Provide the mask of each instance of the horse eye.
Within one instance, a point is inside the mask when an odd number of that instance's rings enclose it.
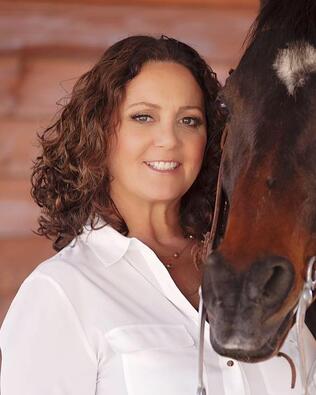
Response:
[[[220,101],[219,105],[220,109],[220,111],[222,114],[223,115],[227,118],[227,122],[229,120],[230,112],[228,108],[228,107],[225,102],[221,101]]]
[[[268,189],[272,190],[271,189],[275,188],[276,184],[276,179],[272,177],[268,177],[266,181],[266,184],[268,188]]]
[[[229,204],[224,192],[223,190],[223,199],[221,203],[219,221],[218,229],[215,241],[215,245],[218,246],[220,243],[225,233],[228,215],[229,208]]]

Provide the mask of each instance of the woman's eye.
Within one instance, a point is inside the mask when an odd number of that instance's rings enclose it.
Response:
[[[201,125],[202,124],[202,120],[200,118],[196,117],[183,117],[180,122],[187,126],[193,127],[197,127]]]
[[[144,123],[151,122],[153,119],[150,115],[146,114],[136,114],[131,116],[132,119],[141,123]]]

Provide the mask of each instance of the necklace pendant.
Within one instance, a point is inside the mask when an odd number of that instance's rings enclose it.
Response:
[[[179,252],[175,252],[173,255],[173,258],[177,259],[177,257],[178,259],[180,255]]]

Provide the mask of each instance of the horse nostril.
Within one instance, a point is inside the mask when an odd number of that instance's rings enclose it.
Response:
[[[270,277],[269,277],[264,285],[263,290],[263,297],[267,303],[268,304],[274,303],[273,302],[280,291],[280,288],[284,288],[285,287],[287,282],[286,278],[283,278],[283,276],[287,277],[285,272],[282,266],[275,266],[271,268],[271,270]]]
[[[252,267],[248,283],[248,296],[250,300],[258,301],[267,307],[276,307],[284,301],[288,295],[294,283],[294,272],[293,267],[289,261],[281,257],[271,257],[263,261],[257,262]]]

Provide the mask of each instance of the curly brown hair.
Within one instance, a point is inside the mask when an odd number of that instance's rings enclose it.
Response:
[[[123,100],[126,84],[138,74],[145,63],[152,61],[165,61],[178,63],[186,67],[196,79],[204,95],[207,126],[207,143],[200,173],[191,187],[182,198],[180,208],[180,221],[184,234],[190,233],[200,240],[209,229],[214,199],[220,152],[220,139],[225,121],[225,117],[217,100],[220,85],[213,71],[194,49],[179,41],[162,35],[159,39],[149,36],[132,36],[119,41],[109,48],[92,68],[78,79],[67,103],[63,107],[56,122],[38,136],[42,151],[34,163],[31,181],[32,185],[31,193],[34,200],[42,208],[37,233],[53,240],[53,246],[58,252],[82,232],[86,223],[94,229],[97,225],[97,220],[101,218],[124,235],[128,234],[127,225],[115,207],[110,195],[110,175],[106,166],[106,161],[109,150],[109,143],[119,122],[119,108]]]

